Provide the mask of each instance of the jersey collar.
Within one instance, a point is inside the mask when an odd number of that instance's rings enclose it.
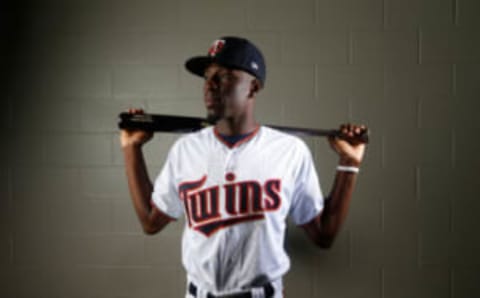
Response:
[[[253,138],[255,136],[256,136],[260,128],[260,126],[261,125],[257,124],[254,130],[247,135],[247,136],[232,144],[226,141],[221,135],[216,127],[213,128],[214,134],[217,139],[226,146],[231,149],[239,146],[247,142]]]

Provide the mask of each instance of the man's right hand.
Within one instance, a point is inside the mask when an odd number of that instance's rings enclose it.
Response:
[[[132,130],[122,129],[120,135],[120,141],[122,148],[123,148],[131,146],[141,146],[150,140],[153,136],[153,132],[148,132],[140,130]],[[129,108],[128,113],[133,114],[142,114],[145,112],[141,109],[130,109]]]

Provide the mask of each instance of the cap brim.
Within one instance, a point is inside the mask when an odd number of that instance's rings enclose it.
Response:
[[[214,60],[210,57],[206,56],[196,56],[198,57],[193,57],[187,60],[185,64],[186,69],[192,73],[199,76],[203,77],[204,75],[205,70],[213,61]]]

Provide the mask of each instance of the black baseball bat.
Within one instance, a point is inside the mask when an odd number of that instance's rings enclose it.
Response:
[[[119,115],[118,127],[122,129],[141,130],[153,132],[164,132],[179,133],[194,132],[213,124],[207,121],[207,119],[198,117],[178,116],[154,114],[132,114],[124,112]],[[283,126],[273,125],[266,125],[269,127],[283,131],[292,134],[302,136],[334,136],[342,138],[345,138],[340,130],[332,129],[321,129],[303,128]],[[368,143],[369,139],[369,133],[368,130],[358,137],[358,141],[365,143]]]

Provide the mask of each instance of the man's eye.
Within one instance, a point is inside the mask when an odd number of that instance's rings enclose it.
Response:
[[[225,73],[227,74],[223,74],[219,75],[220,80],[225,81],[230,81],[232,78],[231,74]]]
[[[233,75],[229,73],[216,73],[218,74],[208,75],[207,74],[203,76],[205,80],[206,81],[211,80],[215,82],[228,82],[232,80],[233,79]]]

